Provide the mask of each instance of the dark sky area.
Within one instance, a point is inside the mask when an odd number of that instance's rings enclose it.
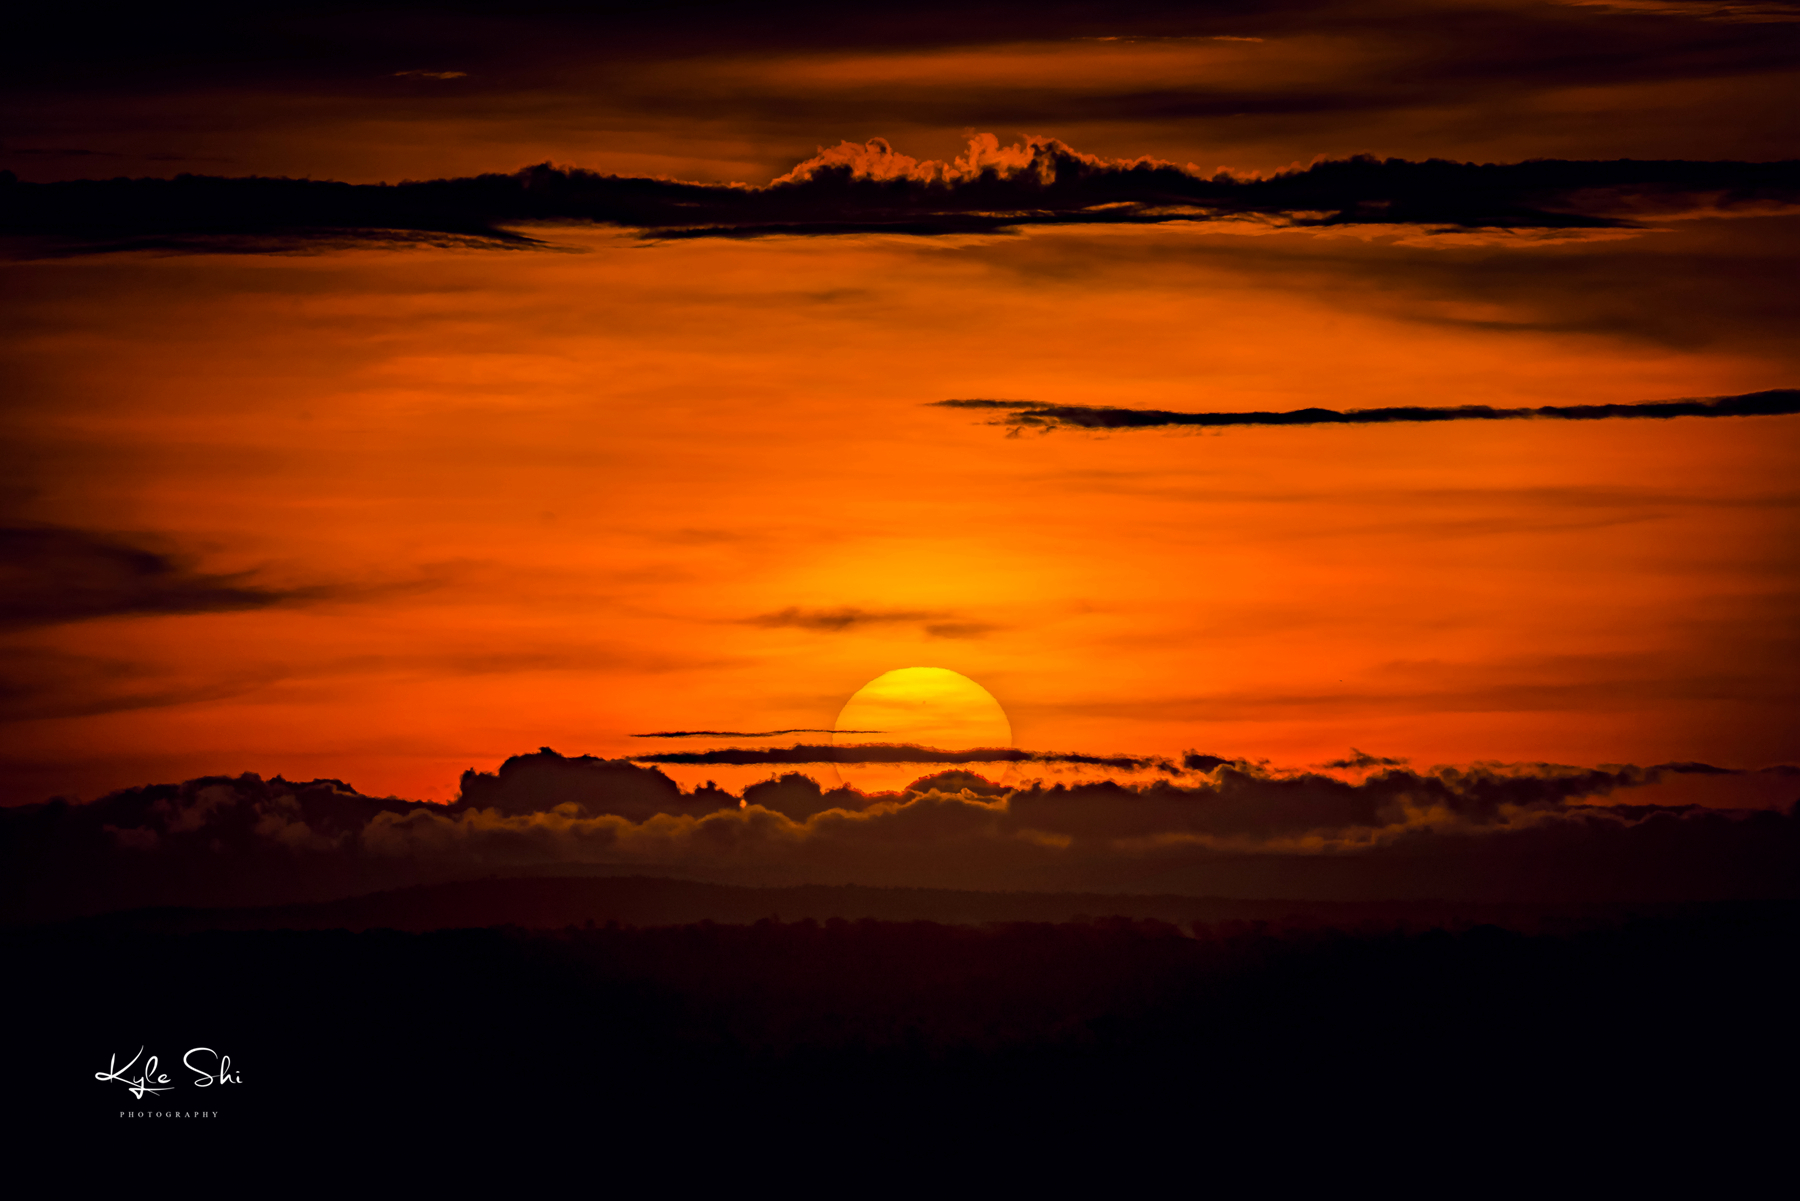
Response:
[[[971,130],[1058,137],[1090,153],[1261,171],[1351,154],[1505,162],[1537,157],[1767,160],[1792,157],[1800,101],[1792,72],[1800,26],[1792,5],[1658,2],[1644,3],[921,4],[861,6],[798,4],[313,5],[36,8],[18,18],[5,57],[6,134],[0,164],[31,180],[194,173],[280,175],[371,182],[503,171],[546,159],[626,174],[762,184],[821,147],[879,136],[921,158],[949,158]]]

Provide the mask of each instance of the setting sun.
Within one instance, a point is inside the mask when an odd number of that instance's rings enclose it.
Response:
[[[1011,747],[1011,726],[1002,707],[984,687],[955,671],[932,667],[912,667],[888,671],[859,689],[843,707],[834,726],[833,745],[843,746],[874,742],[906,744],[951,751]],[[921,774],[917,764],[844,764],[837,767],[844,781],[866,792],[896,790]]]

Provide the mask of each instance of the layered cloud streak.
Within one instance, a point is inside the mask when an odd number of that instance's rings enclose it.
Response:
[[[1023,400],[955,399],[935,402],[936,406],[1004,413],[997,422],[1015,431],[1066,429],[1105,430],[1186,427],[1341,425],[1387,424],[1402,422],[1481,421],[1533,419],[1584,421],[1619,419],[1669,419],[1679,417],[1746,417],[1800,414],[1800,389],[1776,389],[1743,395],[1620,404],[1542,406],[1523,408],[1498,408],[1482,405],[1443,406],[1399,406],[1339,411],[1317,407],[1279,412],[1189,412],[1118,407],[1051,404]]]

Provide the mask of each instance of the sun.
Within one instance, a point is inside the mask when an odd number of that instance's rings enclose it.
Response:
[[[865,743],[905,743],[946,750],[963,750],[1012,746],[1011,724],[997,700],[981,684],[952,670],[933,667],[908,667],[885,672],[858,690],[843,707],[834,725],[833,745]],[[939,769],[927,764],[838,764],[842,780],[865,792],[892,790]]]

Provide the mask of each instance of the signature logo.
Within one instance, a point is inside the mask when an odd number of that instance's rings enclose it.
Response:
[[[169,1075],[159,1069],[159,1057],[154,1055],[144,1058],[145,1047],[141,1048],[124,1066],[117,1065],[117,1054],[110,1056],[108,1070],[94,1073],[97,1081],[123,1083],[137,1100],[171,1091],[174,1086]],[[208,1047],[201,1046],[188,1049],[182,1060],[183,1066],[194,1073],[193,1085],[199,1087],[242,1083],[242,1073],[233,1069],[231,1058]],[[138,1071],[135,1078],[129,1075],[135,1067]]]

